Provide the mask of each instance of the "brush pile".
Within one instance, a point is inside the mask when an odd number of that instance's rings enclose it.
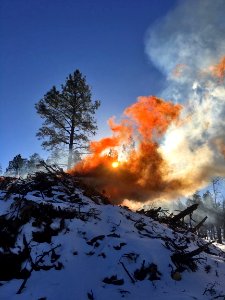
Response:
[[[224,283],[225,279],[225,253],[211,243],[200,238],[195,233],[197,228],[190,228],[183,222],[183,218],[193,212],[198,206],[192,206],[184,211],[174,215],[165,214],[161,208],[146,211],[132,212],[127,207],[112,206],[107,198],[92,188],[86,185],[78,178],[65,173],[61,170],[46,166],[46,172],[39,172],[24,179],[6,178],[2,177],[0,181],[0,299],[55,299],[103,300],[109,299],[164,299],[225,299]]]

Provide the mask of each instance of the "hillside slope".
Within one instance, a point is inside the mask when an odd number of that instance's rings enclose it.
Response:
[[[127,299],[131,300],[143,299],[177,300],[188,299],[225,299],[225,253],[212,245],[204,246],[204,251],[189,258],[188,253],[205,245],[206,241],[200,239],[190,232],[178,232],[145,216],[133,212],[126,208],[110,205],[105,197],[82,184],[79,180],[64,174],[46,174],[40,173],[23,180],[2,178],[0,185],[1,190],[0,195],[0,299],[21,300],[41,299],[54,300],[84,300]]]

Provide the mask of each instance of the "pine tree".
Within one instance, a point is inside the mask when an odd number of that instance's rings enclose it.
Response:
[[[21,158],[23,157],[19,154],[14,157],[13,160],[9,161],[9,164],[7,168],[6,169],[5,175],[10,176],[15,176],[19,177],[20,176],[24,176],[27,172],[27,159]]]
[[[42,160],[42,159],[38,153],[35,153],[30,156],[28,161],[27,162],[27,172],[29,173],[33,173],[37,171],[39,168],[40,170],[40,164]]]
[[[46,161],[47,165],[54,165],[61,166],[59,165],[64,164],[64,160],[63,159],[65,155],[63,151],[57,147],[58,148],[54,148],[51,152],[50,155],[47,159]]]
[[[59,148],[55,148],[51,153],[49,157],[47,158],[46,163],[49,165],[57,166],[61,168],[67,166],[68,160],[67,158],[66,160],[67,154],[68,152],[63,149]],[[75,149],[72,154],[72,164],[74,165],[81,160],[81,157],[80,152]]]
[[[70,74],[65,83],[61,88],[61,91],[58,91],[55,86],[35,105],[38,114],[45,120],[38,132],[37,135],[39,139],[44,139],[42,146],[48,150],[53,150],[56,148],[66,146],[68,150],[68,169],[70,168],[73,161],[73,154],[77,151],[82,151],[82,149],[87,149],[90,136],[95,134],[97,129],[96,122],[94,115],[100,104],[99,100],[92,102],[90,86],[86,83],[86,79],[78,69],[72,74]]]

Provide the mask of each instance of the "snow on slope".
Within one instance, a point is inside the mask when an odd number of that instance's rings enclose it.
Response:
[[[28,189],[20,189],[20,193],[8,193],[8,198],[4,199],[6,194],[3,190],[0,195],[0,226],[4,225],[2,220],[8,219],[15,224],[16,232],[13,246],[9,247],[1,239],[5,235],[0,235],[0,279],[1,278],[4,254],[11,253],[18,254],[24,251],[27,255],[21,266],[21,270],[31,271],[23,289],[17,294],[24,280],[13,278],[0,281],[0,295],[0,300],[30,300],[34,299],[63,300],[115,300],[119,299],[136,300],[158,299],[162,300],[211,299],[225,299],[225,253],[214,246],[209,246],[208,250],[211,254],[204,252],[197,256],[197,269],[193,272],[186,266],[175,274],[176,267],[170,258],[174,251],[172,240],[179,246],[188,245],[185,251],[190,252],[206,242],[191,233],[179,233],[145,216],[132,212],[126,208],[103,204],[99,195],[98,201],[94,201],[85,195],[84,188],[74,184],[74,191],[70,190],[70,195],[59,183],[49,184],[51,188],[51,192]],[[25,250],[26,246],[29,251],[29,256]],[[39,232],[43,232],[48,228],[45,235]]]

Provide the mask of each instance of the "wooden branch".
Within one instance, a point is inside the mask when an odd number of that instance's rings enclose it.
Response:
[[[188,215],[192,214],[194,210],[196,210],[198,208],[198,204],[194,204],[189,207],[187,207],[187,208],[176,215],[171,219],[171,222],[174,223],[178,222],[178,221]]]
[[[173,259],[178,262],[182,262],[186,261],[199,254],[205,250],[207,249],[210,244],[214,243],[214,241],[212,241],[210,242],[205,244],[194,250],[190,252],[184,253],[186,252],[178,252],[173,254]]]
[[[214,241],[210,241],[212,242],[209,242],[192,251],[188,253],[183,254],[183,256],[190,258],[195,256],[199,254],[208,248],[208,246],[212,244],[213,242],[214,244]]]
[[[129,272],[123,263],[124,262],[120,262],[120,263],[127,274],[131,280],[132,283],[135,284],[135,280],[133,278],[130,274]]]
[[[199,231],[199,229],[207,219],[208,217],[207,216],[201,220],[196,226],[191,229],[191,233],[192,231],[193,233],[197,231],[198,229]]]
[[[199,254],[205,250],[209,245],[213,243],[214,242],[209,242],[190,252],[185,253],[185,252],[182,251],[174,253],[171,257],[171,258],[173,262],[177,267],[182,267],[180,268],[186,267],[190,268],[192,271],[196,271],[197,270],[197,266],[195,262],[195,261],[201,259],[199,258],[192,258],[195,256]]]
[[[28,246],[27,242],[25,238],[25,235],[24,238],[24,242],[25,246],[29,252],[30,259],[31,263],[31,268],[28,274],[27,275],[27,276],[22,283],[16,294],[21,294],[22,290],[24,289],[27,282],[31,275],[31,274],[35,268],[37,268],[39,263],[41,262],[44,257],[53,251],[60,246],[60,244],[56,246],[48,251],[44,252],[41,256],[40,254],[40,258],[34,263],[30,254],[30,248]]]

